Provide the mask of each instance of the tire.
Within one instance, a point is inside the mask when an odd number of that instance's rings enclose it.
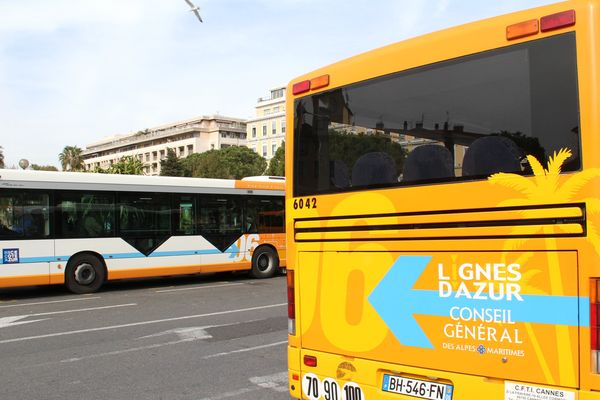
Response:
[[[277,252],[271,248],[266,246],[260,246],[254,252],[252,258],[252,263],[251,274],[254,278],[263,279],[272,277],[279,270],[279,258]]]
[[[102,285],[106,278],[106,271],[102,262],[96,256],[89,254],[81,254],[71,258],[68,263],[65,274],[65,286],[72,292],[78,294],[83,294],[96,292]]]

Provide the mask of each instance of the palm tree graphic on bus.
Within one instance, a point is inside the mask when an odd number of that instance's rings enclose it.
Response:
[[[590,217],[600,215],[600,199],[592,197],[584,197],[583,189],[591,180],[600,176],[600,168],[591,168],[575,174],[567,178],[561,185],[560,176],[563,164],[572,156],[571,150],[563,148],[548,158],[547,169],[543,167],[542,163],[532,155],[528,155],[527,159],[533,171],[534,179],[511,173],[496,173],[488,178],[490,183],[515,190],[524,196],[500,202],[499,206],[521,206],[547,204],[562,204],[576,201],[585,203],[588,220],[586,238],[596,252],[600,254],[600,236]],[[558,349],[560,381],[574,379],[574,367],[571,362],[571,341],[578,338],[571,338],[567,326],[555,325],[557,343],[563,344]],[[537,225],[525,226],[515,228],[515,233],[523,235],[530,235],[541,232],[545,234],[546,248],[550,250],[557,249],[556,239],[552,236],[559,231],[563,233],[574,233],[569,231],[568,225],[556,225],[549,224],[541,226]],[[550,278],[550,287],[553,295],[564,295],[560,266],[556,252],[548,251],[547,255]],[[556,377],[552,377],[543,351],[540,346],[530,323],[526,323],[526,329],[532,341],[546,378],[551,382],[556,382]],[[528,239],[513,239],[506,242],[505,251],[515,250],[523,246]],[[529,291],[539,293],[539,289],[529,287]],[[523,209],[523,217],[527,217],[528,211]],[[526,253],[521,256],[528,258]]]

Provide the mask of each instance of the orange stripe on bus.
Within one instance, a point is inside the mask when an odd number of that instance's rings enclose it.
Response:
[[[121,270],[108,270],[108,280],[126,279],[137,278],[151,277],[170,276],[192,274],[207,273],[240,270],[246,270],[250,269],[250,262],[243,262],[235,264],[228,263],[224,264],[196,265],[170,267],[166,266],[158,267]]]
[[[236,180],[235,183],[235,188],[240,189],[252,189],[275,190],[279,190],[283,191],[285,188],[285,184],[281,182],[268,182],[250,181],[246,181]]]
[[[16,276],[5,276],[0,278],[0,287],[4,288],[22,286],[48,285],[50,282],[49,275],[45,274],[45,275]]]

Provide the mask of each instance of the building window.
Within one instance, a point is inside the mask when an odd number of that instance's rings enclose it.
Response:
[[[187,154],[189,155],[193,153],[193,145],[188,145],[187,148]]]
[[[276,128],[276,121],[272,121],[272,134],[275,135],[277,133]]]
[[[262,148],[262,155],[263,157],[267,157],[267,146],[265,143]]]
[[[226,136],[227,136],[225,132],[221,132],[221,138],[226,138]]]
[[[276,144],[272,144],[272,156],[274,156],[277,149],[277,145]]]
[[[282,119],[281,122],[281,129],[282,133],[285,133],[286,129],[286,123],[285,119]]]
[[[272,93],[272,99],[274,99],[278,98],[283,97],[284,93],[284,89],[276,89],[278,90],[274,90],[270,93]]]
[[[263,125],[262,128],[262,136],[266,136],[267,134],[267,125]]]
[[[279,111],[279,106],[275,106],[277,107],[274,107],[273,112],[274,113],[280,112]]]
[[[252,138],[256,138],[256,127],[254,126],[252,126]]]

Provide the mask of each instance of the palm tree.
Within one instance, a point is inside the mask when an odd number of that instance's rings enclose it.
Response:
[[[111,166],[107,172],[114,174],[144,175],[143,164],[141,160],[137,157],[133,156],[123,156],[119,161]]]
[[[575,174],[562,181],[560,174],[565,161],[573,155],[569,149],[561,149],[548,159],[547,169],[544,168],[541,162],[531,155],[526,156],[534,174],[534,179],[511,173],[498,173],[489,177],[489,182],[493,184],[516,190],[524,197],[506,200],[499,205],[514,206],[549,204],[562,204],[576,201],[585,202],[588,219],[586,240],[591,244],[596,253],[600,254],[600,236],[591,216],[600,214],[600,199],[593,197],[586,197],[582,190],[591,180],[600,177],[600,168],[591,168]],[[564,295],[564,289],[559,261],[556,252],[549,251],[547,255],[550,278],[550,290],[553,295]],[[532,234],[541,231],[548,236],[545,240],[547,249],[557,249],[556,240],[552,235],[558,230],[570,233],[560,226],[548,225],[542,227],[533,225],[529,227],[517,228],[523,233]],[[570,359],[570,350],[562,351],[558,350],[558,355],[560,380],[567,381],[575,379],[575,372]],[[557,341],[561,343],[564,349],[571,349],[571,339],[567,326],[557,325],[555,328]],[[504,249],[510,251],[522,246],[526,240],[508,242]],[[529,323],[525,325],[533,341],[537,341]],[[539,361],[547,366],[545,358],[542,354]],[[528,211],[523,211],[525,218]]]
[[[59,155],[59,160],[64,171],[80,171],[84,170],[84,162],[82,154],[82,149],[76,146],[66,146],[63,150]]]

